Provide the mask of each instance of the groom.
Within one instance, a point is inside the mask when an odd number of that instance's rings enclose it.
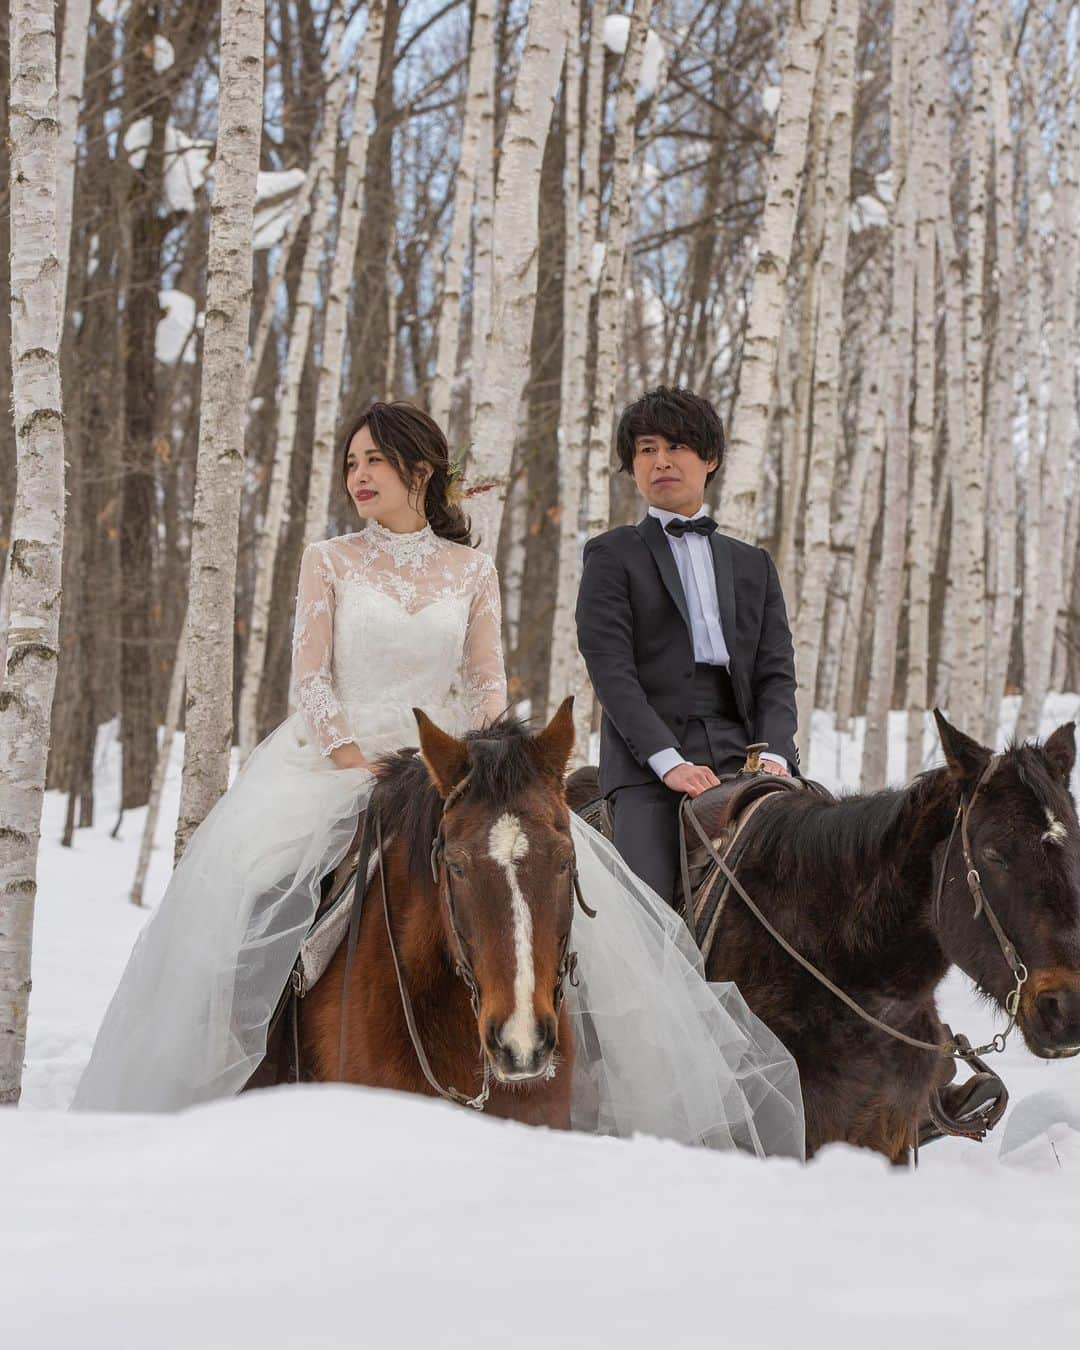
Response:
[[[777,572],[768,552],[720,533],[703,508],[704,491],[724,456],[724,436],[719,416],[708,401],[684,389],[660,387],[626,408],[619,422],[616,447],[622,470],[631,473],[649,511],[637,525],[616,528],[587,541],[576,613],[579,646],[602,710],[599,775],[601,789],[610,802],[616,847],[630,867],[668,902],[674,901],[679,801],[682,795],[696,796],[744,763],[748,743],[768,742],[764,768],[779,774],[797,773],[795,677],[792,640]]]

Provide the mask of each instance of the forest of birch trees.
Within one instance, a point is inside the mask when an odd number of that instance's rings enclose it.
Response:
[[[888,710],[910,709],[907,775],[924,767],[924,713],[938,705],[975,738],[995,741],[1002,696],[1019,695],[1018,735],[1034,735],[1047,691],[1080,688],[1079,518],[1076,363],[1080,253],[1079,7],[1070,0],[529,0],[4,0],[0,12],[0,324],[0,436],[0,847],[0,892],[31,896],[42,788],[68,794],[66,841],[94,820],[95,736],[111,723],[122,743],[123,809],[152,800],[161,742],[185,731],[185,777],[177,849],[225,787],[231,745],[243,756],[288,710],[292,606],[302,547],[356,523],[338,482],[341,426],[371,397],[414,399],[448,428],[478,537],[499,561],[511,698],[539,714],[575,691],[583,738],[593,713],[574,639],[573,605],[584,538],[641,514],[631,481],[612,471],[612,420],[622,404],[655,384],[686,385],[716,402],[728,433],[727,459],[709,492],[721,528],[770,549],[780,569],[795,638],[803,763],[818,710],[844,731],[864,717],[862,786],[884,785]]]

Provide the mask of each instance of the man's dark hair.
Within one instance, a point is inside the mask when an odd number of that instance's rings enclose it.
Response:
[[[722,461],[725,445],[723,428],[719,415],[709,401],[684,388],[660,386],[644,395],[624,409],[618,424],[616,442],[621,471],[632,473],[636,438],[648,435],[661,435],[670,442],[683,444],[694,450],[704,462],[716,458],[718,468]],[[710,481],[717,470],[711,470],[706,481]]]

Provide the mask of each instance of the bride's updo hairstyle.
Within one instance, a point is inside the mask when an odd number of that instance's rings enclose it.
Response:
[[[341,462],[342,483],[347,493],[348,451],[353,438],[362,428],[367,427],[374,443],[395,468],[403,484],[411,491],[421,482],[424,468],[431,469],[421,509],[436,536],[471,546],[470,521],[458,505],[449,499],[450,461],[448,444],[445,435],[433,419],[415,405],[403,400],[388,402],[373,400],[352,423],[344,439]]]

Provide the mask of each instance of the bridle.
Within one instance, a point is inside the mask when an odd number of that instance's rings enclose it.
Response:
[[[994,754],[978,780],[969,799],[961,798],[943,858],[935,895],[935,914],[939,914],[951,846],[958,826],[967,870],[966,881],[975,905],[974,918],[985,915],[1017,983],[1006,1000],[1005,1007],[1010,1019],[1006,1028],[985,1045],[972,1048],[966,1038],[959,1036],[941,1043],[922,1040],[887,1024],[868,1012],[805,957],[776,929],[752,899],[693,813],[685,813],[713,861],[756,919],[788,955],[855,1014],[879,1031],[910,1046],[946,1057],[967,1060],[989,1053],[1003,1051],[1008,1037],[1016,1025],[1022,988],[1028,977],[1028,971],[1003,929],[986,896],[971,852],[968,819],[980,791],[1003,757]]]
[[[403,1015],[420,1069],[429,1085],[443,1099],[480,1111],[486,1106],[492,1086],[490,1061],[481,1044],[480,1054],[481,1088],[472,1096],[451,1086],[443,1086],[435,1076],[418,1027],[394,933],[385,869],[381,817],[374,796],[367,808],[355,883],[342,986],[338,1078],[344,1080],[347,996],[351,966],[358,939],[361,909],[366,888],[371,852],[374,845],[386,933],[397,980]],[[455,972],[467,989],[474,1017],[480,1022],[480,989],[459,927],[450,870],[445,855],[445,826],[448,813],[466,795],[472,778],[471,770],[446,794],[430,852],[431,869],[440,904],[444,907],[454,947]],[[554,1008],[557,1017],[565,997],[565,985],[577,986],[577,953],[569,947],[575,902],[590,919],[596,916],[582,896],[575,858],[570,867],[571,918],[562,942],[554,992]]]

